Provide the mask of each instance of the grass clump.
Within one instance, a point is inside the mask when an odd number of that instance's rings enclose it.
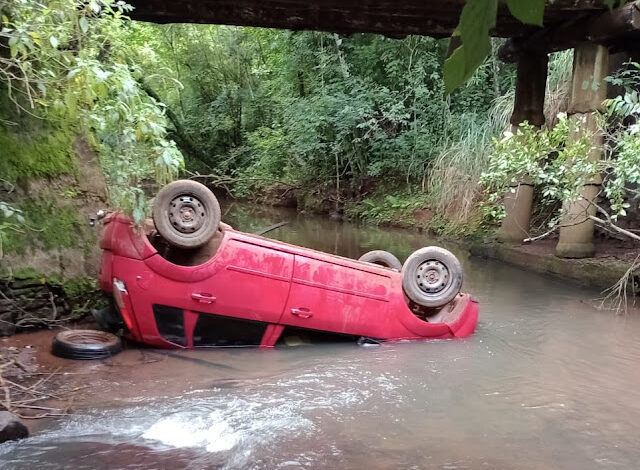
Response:
[[[367,222],[377,224],[387,224],[410,227],[419,225],[414,216],[414,211],[427,207],[428,205],[427,195],[423,193],[414,193],[406,191],[395,191],[390,194],[381,191],[359,202],[348,203],[345,208],[345,215],[352,219],[358,219]]]

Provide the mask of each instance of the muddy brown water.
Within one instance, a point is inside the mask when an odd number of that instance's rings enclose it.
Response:
[[[243,349],[170,352],[130,349],[105,364],[74,363],[74,373],[91,375],[97,386],[82,397],[73,415],[40,427],[29,440],[0,445],[0,469],[294,469],[298,468],[393,469],[640,469],[640,322],[637,315],[619,316],[593,308],[598,293],[487,260],[469,258],[463,249],[450,246],[461,257],[466,271],[465,288],[480,300],[480,322],[476,334],[467,340],[397,343],[371,347],[335,343],[282,347],[271,350]],[[387,249],[403,260],[412,250],[434,242],[419,234],[402,230],[365,227],[290,212],[229,204],[224,219],[239,229],[254,231],[285,219],[290,223],[270,233],[271,237],[354,258],[371,249]]]

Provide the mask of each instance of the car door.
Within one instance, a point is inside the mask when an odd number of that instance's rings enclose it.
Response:
[[[375,337],[389,319],[387,314],[388,300],[390,289],[390,278],[379,269],[372,270],[329,255],[316,258],[296,254],[290,294],[280,322],[285,325],[346,334]]]
[[[143,261],[147,269],[138,269],[132,279],[126,281],[127,285],[140,291],[135,297],[138,305],[133,307],[143,319],[155,320],[154,325],[145,329],[150,337],[158,334],[174,344],[188,345],[191,331],[199,331],[202,338],[216,336],[216,344],[222,344],[220,336],[242,336],[237,332],[255,331],[250,336],[259,338],[269,324],[278,324],[288,295],[293,268],[293,255],[255,242],[242,234],[228,233],[213,258],[204,264],[192,267],[174,265],[157,254]],[[170,334],[162,334],[161,327],[165,323]],[[190,320],[185,323],[183,311]],[[203,340],[202,345],[212,344]],[[215,336],[211,330],[216,330]],[[177,341],[179,335],[182,339]]]
[[[251,321],[277,324],[288,296],[293,267],[293,255],[254,243],[231,235],[229,240],[224,242],[215,258],[215,269],[211,277],[193,284],[190,292],[191,310],[195,311],[236,317]]]

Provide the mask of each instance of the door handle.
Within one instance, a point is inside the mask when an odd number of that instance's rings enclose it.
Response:
[[[310,318],[313,314],[310,309],[303,307],[299,308],[292,308],[291,311],[292,314],[299,317],[299,318],[306,319]]]
[[[210,294],[206,293],[192,293],[191,296],[193,300],[201,303],[208,304],[215,302],[216,298],[216,297]]]

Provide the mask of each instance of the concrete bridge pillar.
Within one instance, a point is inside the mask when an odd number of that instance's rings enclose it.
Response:
[[[602,155],[603,137],[597,126],[594,111],[599,110],[606,96],[607,85],[604,79],[608,74],[609,53],[606,47],[590,43],[585,43],[575,47],[571,96],[568,110],[569,118],[578,129],[570,133],[569,142],[576,140],[586,135],[590,140],[593,148],[589,154],[589,158],[595,161],[600,159]],[[579,258],[592,257],[595,252],[593,241],[594,233],[594,222],[588,217],[596,214],[594,202],[600,190],[601,178],[597,175],[583,187],[580,199],[564,204],[564,213],[559,240],[556,249],[556,255],[565,258]]]
[[[513,133],[517,134],[519,124],[526,121],[533,126],[540,127],[545,123],[544,110],[544,103],[548,66],[548,56],[545,52],[540,54],[530,54],[521,57],[518,63],[514,110],[510,120]],[[501,241],[509,243],[521,243],[528,235],[534,192],[533,186],[525,180],[516,185],[505,195],[504,200],[506,215],[497,234],[497,238]]]

